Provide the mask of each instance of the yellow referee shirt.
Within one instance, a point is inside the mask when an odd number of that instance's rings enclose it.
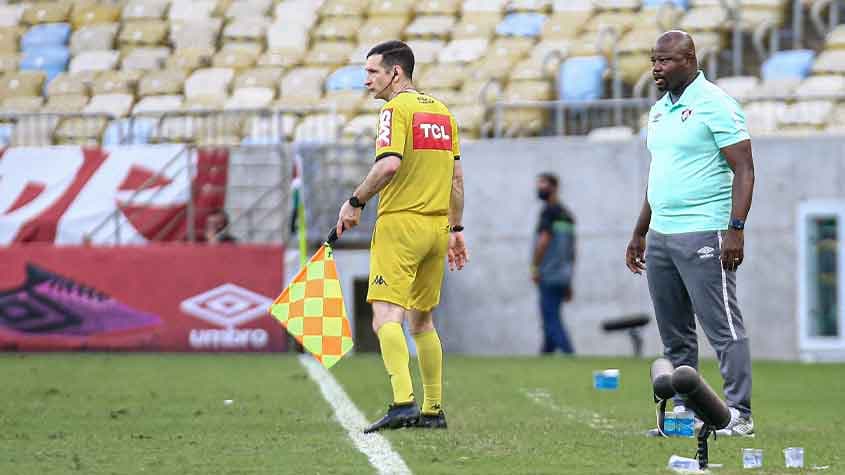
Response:
[[[454,166],[453,160],[460,159],[458,130],[455,120],[444,104],[428,95],[414,91],[405,91],[398,94],[383,106],[379,114],[378,133],[376,141],[376,161],[391,155],[399,157],[402,163],[392,180],[380,191],[378,217],[388,213],[407,212],[435,216],[448,214]]]

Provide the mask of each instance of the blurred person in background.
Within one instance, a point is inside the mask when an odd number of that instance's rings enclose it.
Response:
[[[572,282],[576,254],[575,249],[574,218],[572,214],[559,200],[559,179],[554,173],[542,173],[537,180],[537,197],[544,202],[537,228],[533,251],[531,270],[533,282],[538,286],[544,338],[540,354],[549,354],[559,350],[565,354],[574,354],[574,348],[562,321],[562,304],[573,299]]]
[[[210,245],[215,245],[223,243],[230,244],[236,243],[237,239],[229,233],[229,221],[228,214],[222,209],[218,208],[210,212],[206,219],[205,236],[206,243]]]

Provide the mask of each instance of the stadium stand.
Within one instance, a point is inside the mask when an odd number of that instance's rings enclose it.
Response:
[[[798,10],[790,0],[748,0],[734,10],[715,0],[367,0],[132,0],[124,2],[77,2],[13,3],[0,5],[0,105],[4,114],[66,114],[94,112],[110,116],[108,126],[71,127],[75,122],[59,125],[56,134],[9,132],[39,120],[4,122],[0,142],[37,137],[39,143],[63,143],[75,139],[112,141],[119,137],[197,142],[196,127],[184,126],[177,135],[151,130],[149,120],[128,135],[137,114],[190,114],[197,111],[225,114],[242,109],[292,111],[276,122],[279,141],[304,136],[310,140],[365,137],[375,123],[364,118],[379,108],[362,90],[363,74],[360,69],[367,51],[377,42],[397,38],[408,41],[417,53],[416,83],[454,108],[465,138],[480,138],[496,134],[529,135],[552,133],[587,133],[591,127],[619,126],[637,129],[642,121],[643,97],[655,98],[650,79],[649,52],[658,33],[675,26],[692,31],[707,74],[745,104],[751,115],[768,109],[770,117],[753,126],[764,132],[841,130],[833,121],[840,106],[840,79],[845,73],[845,25],[827,25],[813,16],[802,48],[781,51],[779,38],[792,36],[796,10],[807,17],[823,11],[816,0],[801,1]],[[574,110],[571,101],[612,99],[630,99],[635,113],[609,124],[598,119],[586,129],[570,129],[556,120]],[[261,121],[251,121],[219,135],[228,142],[256,140]],[[730,54],[738,37],[754,45],[733,55],[744,70],[731,77]],[[50,120],[38,130],[53,131]]]

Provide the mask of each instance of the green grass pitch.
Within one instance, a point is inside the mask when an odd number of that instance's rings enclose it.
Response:
[[[238,355],[0,354],[0,474],[359,474],[375,473],[364,455],[357,451],[297,359],[290,355]],[[385,435],[415,474],[669,474],[666,464],[671,454],[694,457],[695,439],[648,439],[641,434],[655,423],[648,378],[650,360],[579,358],[487,358],[446,355],[444,397],[450,428],[446,431],[398,430]],[[845,425],[845,365],[806,365],[790,363],[754,362],[754,402],[757,439],[719,439],[710,443],[711,463],[725,465],[711,471],[715,474],[845,474],[845,447],[841,434]],[[331,371],[369,420],[379,417],[386,408],[390,391],[379,356],[358,354],[341,362]],[[601,393],[592,388],[593,369],[620,368],[621,390]],[[763,448],[765,468],[751,471],[741,469],[741,448]],[[785,469],[782,449],[789,446],[805,447],[805,470]],[[718,389],[721,383],[713,361],[703,363],[704,376]],[[813,465],[830,467],[822,471],[811,470]]]

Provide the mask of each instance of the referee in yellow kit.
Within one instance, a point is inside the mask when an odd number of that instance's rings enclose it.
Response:
[[[403,427],[446,428],[446,419],[442,407],[442,350],[440,340],[433,324],[432,311],[438,304],[447,256],[451,270],[462,269],[468,259],[461,221],[463,210],[463,182],[457,126],[453,116],[441,102],[414,89],[412,82],[414,55],[409,46],[400,41],[389,41],[373,47],[367,55],[365,87],[377,98],[387,101],[380,111],[377,130],[375,162],[364,181],[341,207],[337,224],[338,235],[358,224],[364,204],[376,194],[380,193],[377,217],[371,243],[370,281],[367,299],[373,306],[373,329],[378,337],[384,362],[393,389],[393,400],[385,416],[365,429],[366,433]],[[409,354],[402,325],[406,315],[416,344],[424,391],[424,400],[421,410],[415,401],[409,367]]]

